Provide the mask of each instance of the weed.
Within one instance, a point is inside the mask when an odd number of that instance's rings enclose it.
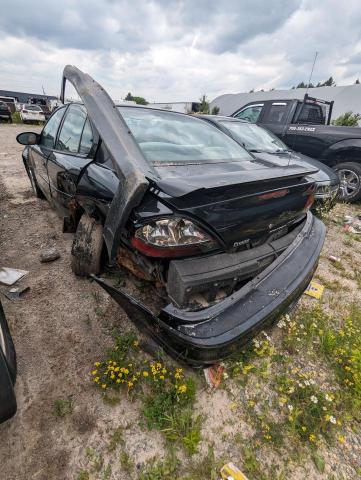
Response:
[[[339,281],[337,280],[333,280],[331,281],[327,279],[323,276],[319,275],[317,275],[317,278],[322,284],[326,289],[333,291],[338,291],[343,287]]]
[[[318,456],[315,452],[312,456],[312,459],[319,473],[324,473],[325,469],[325,462],[324,458],[319,455]]]
[[[361,289],[361,271],[356,270],[354,273],[354,278],[357,284],[359,289]]]
[[[180,438],[188,454],[192,455],[198,452],[198,445],[201,439],[200,430],[202,420],[202,416],[199,416],[193,419],[191,407],[184,409],[174,409],[173,414],[165,414],[163,423],[164,427],[162,430],[168,440],[172,442],[177,442]]]
[[[221,460],[216,462],[213,448],[209,445],[207,455],[199,460],[191,463],[188,467],[186,472],[186,476],[181,478],[183,480],[215,480],[219,478],[219,471],[221,467],[225,462]]]
[[[133,471],[134,467],[134,463],[125,450],[123,450],[120,454],[119,460],[122,468],[126,473],[130,473]]]
[[[102,302],[103,298],[102,294],[97,290],[91,292],[93,297],[95,301],[98,305]]]
[[[72,399],[73,398],[69,397],[66,399],[59,399],[55,400],[53,408],[53,414],[58,417],[63,417],[73,412],[73,404]]]
[[[108,451],[111,452],[115,450],[118,446],[119,445],[123,445],[124,443],[123,435],[124,427],[122,426],[118,426],[115,430],[112,435],[108,445]]]
[[[111,466],[112,465],[108,464],[103,473],[102,480],[109,480],[111,476],[112,470]]]
[[[108,395],[108,390],[125,390],[131,398],[138,391],[143,402],[142,414],[149,429],[155,428],[163,432],[167,439],[181,443],[187,452],[191,454],[195,453],[200,439],[200,419],[192,419],[192,408],[195,396],[195,385],[192,378],[186,378],[181,368],[168,367],[161,361],[144,361],[139,354],[138,342],[132,332],[125,335],[114,334],[114,346],[108,350],[107,360],[95,362],[94,369],[91,373],[94,382],[104,393],[104,400],[113,402],[113,398]]]
[[[348,236],[344,239],[343,244],[348,247],[352,247],[353,245],[353,241],[351,237]]]
[[[88,471],[84,470],[81,470],[78,474],[76,478],[76,480],[89,480],[89,475]]]
[[[142,471],[139,476],[139,480],[174,480],[174,478],[177,478],[176,475],[180,463],[176,456],[171,454],[165,460],[161,461],[154,459],[150,461]]]
[[[99,473],[102,468],[104,461],[102,455],[97,453],[93,448],[88,447],[86,450],[86,455],[89,460],[90,461],[92,470],[93,470]]]

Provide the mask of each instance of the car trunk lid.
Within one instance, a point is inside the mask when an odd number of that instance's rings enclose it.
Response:
[[[180,214],[194,218],[203,226],[213,231],[226,249],[236,249],[259,244],[274,234],[279,236],[288,232],[288,227],[302,219],[313,195],[314,183],[305,176],[316,171],[296,165],[283,168],[274,167],[270,168],[252,161],[250,162],[230,162],[226,165],[217,163],[212,165],[205,174],[200,174],[200,169],[205,170],[205,165],[188,165],[184,169],[178,165],[176,168],[178,176],[164,176],[157,184],[157,188],[163,193],[162,200],[177,210]]]

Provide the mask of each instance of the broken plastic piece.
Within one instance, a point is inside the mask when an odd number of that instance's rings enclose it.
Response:
[[[248,480],[248,478],[231,462],[223,466],[220,472],[221,476],[222,479],[227,480]]]
[[[324,290],[324,286],[314,281],[311,281],[304,293],[314,298],[319,299],[322,297]]]
[[[6,297],[10,300],[13,301],[19,299],[21,295],[30,290],[30,287],[28,286],[24,286],[26,287],[14,287],[10,289],[6,292],[3,292]]]
[[[18,280],[28,274],[29,272],[24,270],[16,269],[5,267],[1,267],[0,270],[0,283],[10,286],[17,282]]]
[[[217,364],[204,369],[204,373],[206,381],[208,386],[212,388],[216,388],[220,385],[222,378],[222,376],[224,369],[223,365]]]

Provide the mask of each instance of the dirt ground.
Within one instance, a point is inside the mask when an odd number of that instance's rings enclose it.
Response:
[[[87,466],[85,451],[87,447],[103,451],[104,465],[112,461],[113,454],[103,450],[111,434],[120,425],[129,425],[124,434],[127,452],[139,469],[144,462],[155,455],[161,456],[164,451],[163,440],[159,432],[143,430],[139,424],[139,411],[137,402],[131,402],[124,396],[117,405],[111,406],[104,402],[89,380],[89,372],[94,361],[100,357],[111,342],[110,332],[113,326],[128,327],[130,322],[119,307],[96,285],[88,280],[76,278],[70,270],[70,252],[73,235],[62,233],[61,221],[47,203],[32,196],[29,182],[22,164],[21,155],[22,147],[14,140],[19,131],[40,130],[34,127],[15,125],[0,125],[0,265],[28,270],[29,274],[19,283],[30,287],[30,291],[19,301],[13,303],[1,296],[16,348],[18,361],[18,374],[16,388],[18,411],[13,419],[0,426],[0,480],[29,480],[76,479],[80,469]],[[213,443],[216,454],[231,459],[237,449],[230,440],[224,441],[228,433],[240,430],[245,438],[251,428],[239,418],[236,423],[229,405],[231,400],[226,391],[221,390],[211,393],[204,389],[198,393],[196,409],[206,415],[202,433],[205,440]],[[331,478],[330,473],[334,473],[336,478],[357,478],[352,467],[360,463],[361,453],[360,435],[347,451],[331,450],[325,474],[317,473],[313,465],[303,465],[292,478]],[[331,253],[347,258],[351,254],[339,238],[339,230],[331,225],[318,274],[331,280],[338,274],[330,268],[327,256]],[[331,309],[333,300],[340,305],[361,299],[357,284],[344,274],[338,281],[348,287],[342,296],[332,292],[326,293]],[[62,417],[54,415],[54,402],[60,399],[72,399],[73,414]],[[40,263],[39,256],[42,249],[55,245],[61,255],[60,259],[48,264]],[[111,479],[130,479],[117,462],[112,462]],[[207,450],[205,442],[201,447],[201,452]],[[90,478],[106,478],[96,474]],[[355,261],[361,261],[359,254]]]

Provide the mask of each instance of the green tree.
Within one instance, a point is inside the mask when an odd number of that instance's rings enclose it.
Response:
[[[336,86],[336,84],[332,76],[330,76],[327,80],[321,83],[319,82],[317,85],[317,87],[330,86]]]
[[[361,115],[358,113],[353,113],[352,111],[348,111],[343,114],[336,119],[331,122],[333,125],[340,126],[358,126],[359,119],[360,121],[361,119]]]
[[[211,111],[211,115],[218,115],[220,110],[221,109],[217,106],[214,106]]]
[[[209,103],[205,94],[203,94],[199,100],[200,102],[199,109],[199,113],[208,114],[210,113],[210,110]]]
[[[130,91],[128,93],[125,98],[126,101],[134,101],[136,104],[147,105],[148,103],[145,98],[137,96],[133,96]]]

